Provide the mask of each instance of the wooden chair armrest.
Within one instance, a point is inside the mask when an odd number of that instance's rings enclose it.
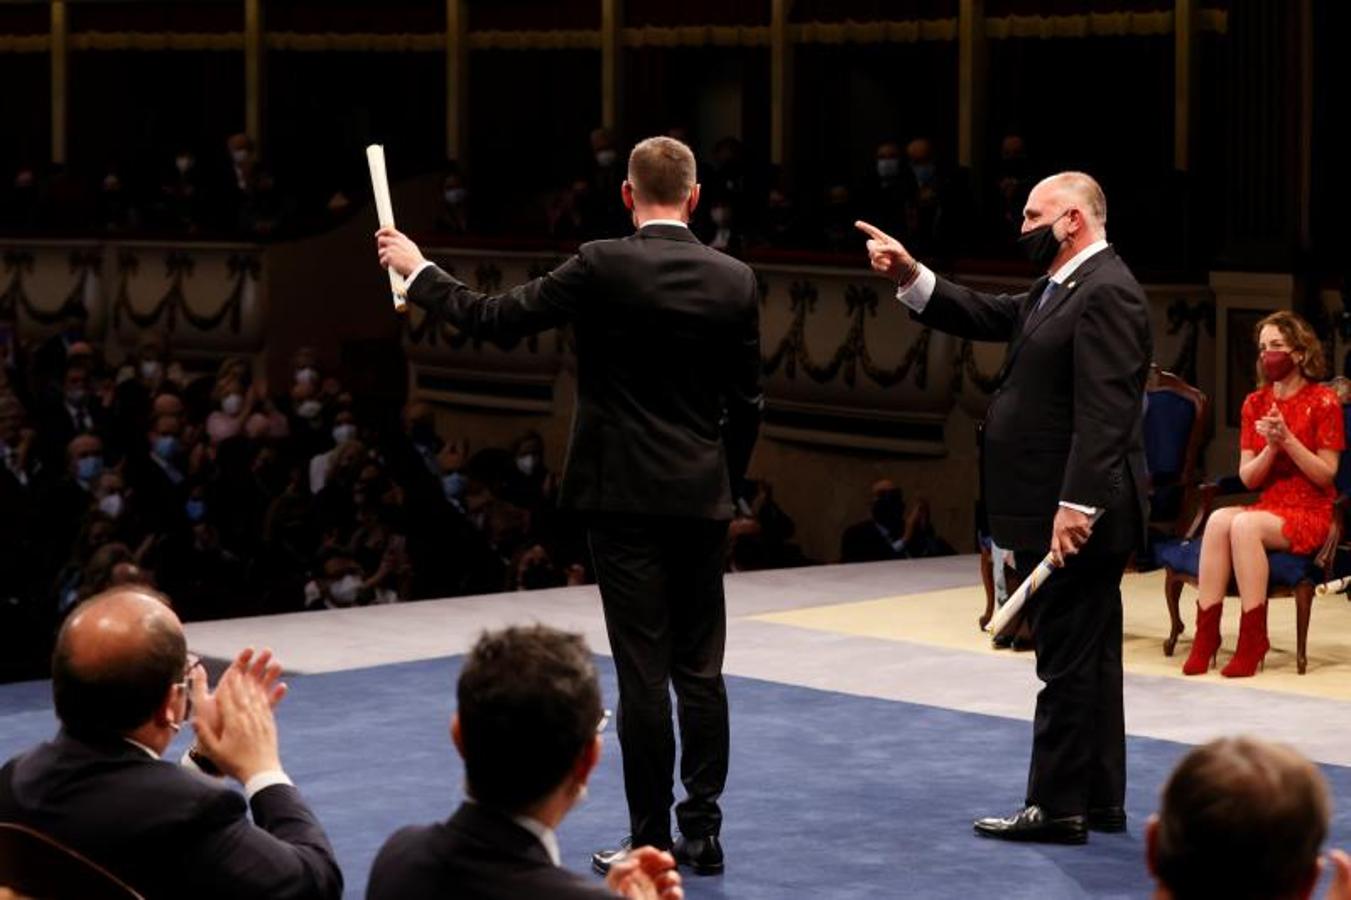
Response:
[[[1315,558],[1315,564],[1323,570],[1325,581],[1329,580],[1335,560],[1338,547],[1341,543],[1347,510],[1351,508],[1351,498],[1346,495],[1340,495],[1334,504],[1328,535]]]
[[[1188,540],[1194,539],[1200,532],[1213,509],[1215,500],[1218,495],[1218,485],[1213,482],[1205,482],[1194,486],[1188,489],[1187,494],[1195,498],[1195,512],[1187,527],[1178,536]]]

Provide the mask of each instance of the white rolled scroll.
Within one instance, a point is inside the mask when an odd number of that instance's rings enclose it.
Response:
[[[998,635],[1019,612],[1029,597],[1039,589],[1058,567],[1052,554],[1048,553],[1032,572],[999,609],[987,625],[985,630],[992,635]],[[1096,524],[1105,510],[1098,509],[1091,518],[1090,525]]]
[[[392,208],[392,202],[389,189],[383,145],[374,144],[367,146],[366,151],[376,209],[380,227],[394,227],[395,223]],[[406,309],[406,286],[402,276],[392,267],[387,268],[392,295],[392,300],[395,311],[402,314]]]
[[[1331,593],[1339,593],[1346,592],[1351,585],[1351,577],[1344,577],[1316,586],[1316,592],[1319,596]]]

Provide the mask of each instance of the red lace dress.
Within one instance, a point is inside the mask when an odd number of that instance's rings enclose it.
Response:
[[[1345,440],[1342,409],[1335,391],[1318,384],[1308,383],[1285,400],[1275,400],[1271,385],[1264,386],[1247,397],[1242,409],[1241,428],[1241,449],[1259,453],[1266,445],[1266,439],[1257,432],[1255,425],[1276,403],[1291,434],[1314,453],[1323,449],[1344,450]],[[1268,511],[1282,518],[1284,534],[1291,543],[1291,554],[1310,554],[1319,551],[1328,533],[1336,491],[1334,486],[1319,488],[1301,471],[1287,454],[1280,452],[1273,463],[1257,503],[1247,508]]]

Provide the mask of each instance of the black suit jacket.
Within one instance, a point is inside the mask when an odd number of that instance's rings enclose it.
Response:
[[[442,900],[522,900],[526,898],[548,898],[552,900],[596,900],[615,897],[605,886],[554,865],[537,838],[506,816],[468,801],[446,822],[427,826],[408,826],[388,838],[372,865],[366,900]]]
[[[840,562],[845,563],[880,561],[902,558],[904,554],[896,550],[892,544],[882,533],[872,518],[849,526],[842,535]]]
[[[415,277],[407,299],[480,339],[503,342],[569,323],[576,333],[578,393],[567,463],[560,487],[560,506],[580,510],[730,519],[733,513],[731,483],[743,478],[758,431],[761,399],[757,282],[745,264],[702,245],[686,227],[650,224],[627,238],[584,243],[576,255],[545,276],[497,296],[477,293],[435,266]]]
[[[0,771],[0,821],[19,823],[39,830],[106,868],[147,898],[340,898],[343,879],[326,835],[295,787],[282,784],[262,789],[251,800],[254,825],[247,819],[244,797],[223,783],[160,759],[118,739],[105,743],[83,742],[62,732],[57,738],[9,761]]]
[[[1143,540],[1147,495],[1143,435],[1143,389],[1152,352],[1145,294],[1116,252],[1109,247],[1080,264],[1047,307],[1032,314],[1048,279],[1039,279],[1026,294],[996,295],[979,293],[940,278],[918,321],[942,331],[977,340],[1010,342],[1009,350],[985,419],[983,460],[988,515],[994,542],[1007,549],[1046,552],[1053,520],[1060,500],[1106,509],[1090,541],[1093,546],[1120,552]]]

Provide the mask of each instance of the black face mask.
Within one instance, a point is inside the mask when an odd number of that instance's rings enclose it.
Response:
[[[904,525],[905,506],[902,493],[898,490],[884,491],[875,498],[872,508],[872,516],[875,522],[890,532],[898,532]]]
[[[1062,242],[1054,236],[1053,225],[1066,214],[1063,213],[1051,222],[1035,228],[1020,235],[1018,239],[1019,246],[1030,261],[1040,270],[1045,270],[1055,258],[1059,251]]]

